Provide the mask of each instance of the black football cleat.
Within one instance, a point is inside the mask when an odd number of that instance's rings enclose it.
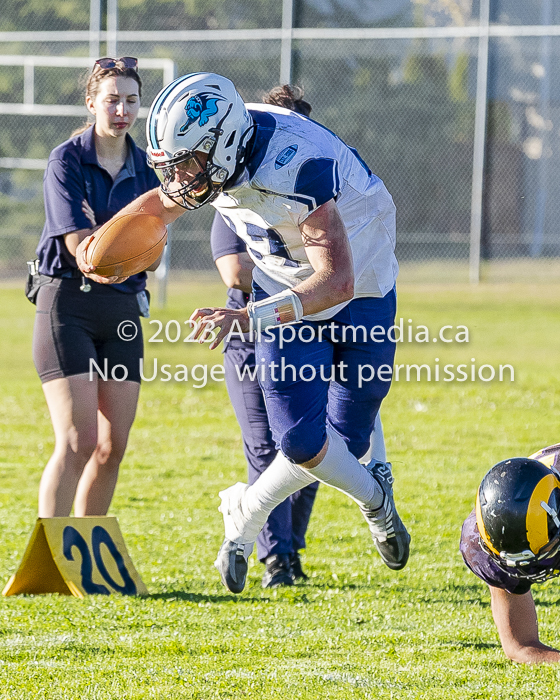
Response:
[[[310,577],[303,571],[300,557],[299,552],[295,551],[290,556],[290,563],[293,581],[298,581],[306,580]]]
[[[262,579],[262,588],[276,588],[282,586],[293,586],[292,570],[290,564],[290,557],[286,554],[277,554],[269,556],[265,561],[266,569]]]

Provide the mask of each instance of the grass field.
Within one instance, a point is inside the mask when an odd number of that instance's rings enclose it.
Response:
[[[217,492],[246,474],[239,433],[222,381],[196,389],[191,382],[148,382],[143,385],[140,405],[111,512],[117,516],[132,557],[150,592],[149,598],[28,596],[0,599],[0,698],[97,699],[175,698],[220,699],[440,699],[548,698],[557,692],[560,668],[525,668],[505,661],[490,614],[489,598],[483,586],[464,568],[458,551],[459,527],[473,505],[476,486],[487,469],[502,458],[525,455],[560,439],[558,423],[560,351],[559,284],[447,286],[401,284],[398,317],[434,331],[445,325],[469,327],[469,343],[399,343],[397,363],[457,364],[511,364],[515,370],[515,381],[403,381],[395,382],[382,410],[389,456],[394,465],[399,509],[413,536],[411,561],[402,573],[389,572],[380,561],[356,506],[335,490],[321,487],[312,517],[304,563],[311,579],[290,589],[263,591],[259,584],[263,566],[253,560],[248,585],[241,597],[226,593],[212,564],[223,535]],[[17,566],[35,520],[38,481],[53,444],[46,407],[31,359],[32,308],[18,287],[1,286],[0,353],[0,581],[5,582]],[[225,291],[213,280],[205,286],[199,281],[172,285],[166,310],[153,312],[153,319],[184,321],[196,305],[222,302]],[[220,364],[221,356],[201,346],[167,342],[147,345],[148,358],[171,364]],[[535,588],[542,640],[559,644],[558,580]],[[145,325],[145,338],[156,328]]]

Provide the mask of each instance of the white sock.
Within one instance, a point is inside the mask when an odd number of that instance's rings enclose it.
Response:
[[[383,462],[387,462],[386,450],[382,423],[380,418],[380,414],[378,411],[375,421],[373,430],[370,437],[370,446],[367,453],[359,460],[363,464],[369,464],[370,461]]]
[[[321,463],[312,469],[305,469],[291,462],[280,452],[271,464],[252,485],[247,488],[242,498],[241,507],[245,522],[239,532],[240,537],[235,536],[235,541],[253,542],[263,527],[271,511],[292,494],[317,480],[336,488],[352,498],[359,505],[374,509],[382,505],[383,491],[360,462],[349,452],[345,442],[335,431],[328,427],[329,446]]]
[[[379,411],[375,419],[374,428],[371,438],[371,458],[377,461],[386,462],[387,460],[386,450],[382,423],[380,417]]]
[[[244,529],[244,535],[252,534],[256,532],[255,537],[264,525],[271,511],[293,493],[316,481],[315,477],[306,470],[290,462],[280,451],[274,460],[252,485],[247,488],[242,500],[242,510],[244,515],[251,520]]]
[[[364,467],[349,451],[344,440],[328,426],[327,430],[329,441],[328,448],[324,458],[316,467],[308,470],[314,478],[336,488],[349,496],[359,505],[374,509],[381,507],[383,500],[383,492],[381,488]]]

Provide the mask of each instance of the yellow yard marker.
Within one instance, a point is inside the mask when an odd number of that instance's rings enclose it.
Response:
[[[4,595],[55,593],[75,596],[81,598],[89,594],[105,594],[120,593],[126,595],[146,595],[148,592],[131,560],[115,517],[61,517],[57,518],[38,518],[18,570],[9,580],[2,593]]]

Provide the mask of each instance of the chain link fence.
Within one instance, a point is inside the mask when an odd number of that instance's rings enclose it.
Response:
[[[269,88],[288,79],[303,86],[316,118],[358,150],[371,169],[385,181],[398,207],[398,255],[404,270],[429,280],[468,280],[470,270],[482,260],[483,277],[541,274],[544,261],[553,275],[560,252],[559,214],[560,202],[560,78],[554,68],[560,57],[560,4],[547,0],[277,0],[207,0],[203,3],[178,0],[72,0],[62,3],[7,0],[0,24],[0,278],[22,275],[37,243],[43,225],[42,172],[48,153],[85,120],[82,66],[39,65],[40,57],[74,57],[90,65],[100,55],[138,55],[144,84],[143,105],[147,108],[167,79],[163,68],[147,68],[147,59],[171,59],[177,75],[201,70],[222,73],[232,79],[246,101],[259,101]],[[183,216],[173,227],[170,267],[174,271],[213,269],[208,236],[213,210],[209,207]],[[480,225],[475,222],[477,147],[485,165],[481,172]],[[483,111],[480,102],[480,64],[483,41],[488,49]],[[143,147],[145,119],[139,119],[132,136]],[[37,66],[13,63],[25,56],[36,58]],[[477,131],[477,97],[484,130]]]

